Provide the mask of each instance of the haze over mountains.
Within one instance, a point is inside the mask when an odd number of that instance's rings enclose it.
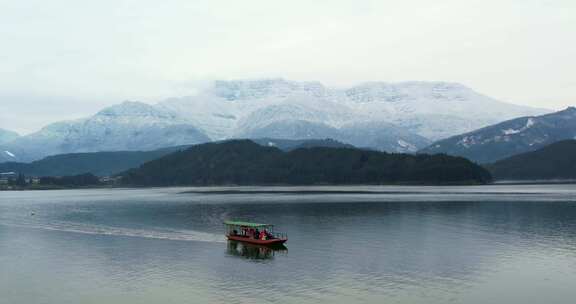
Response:
[[[3,129],[0,129],[0,144],[2,144],[10,142],[19,137],[19,134],[15,132]]]
[[[168,99],[153,105],[136,102],[126,102],[105,109],[88,118],[51,124],[35,133],[25,136],[0,140],[0,151],[4,151],[0,161],[31,161],[50,155],[79,152],[134,150],[152,150],[165,147],[192,144],[232,138],[313,139],[332,138],[347,144],[391,152],[414,152],[429,145],[432,141],[459,134],[515,117],[541,114],[548,111],[503,103],[478,93],[460,84],[441,82],[411,82],[393,83],[371,82],[344,89],[327,87],[318,82],[299,82],[280,79],[215,81],[213,85],[194,96]]]

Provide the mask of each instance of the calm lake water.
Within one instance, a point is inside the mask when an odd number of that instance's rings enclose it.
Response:
[[[0,192],[0,304],[66,303],[315,303],[574,303],[576,296],[576,185],[504,185],[467,187],[278,187],[134,189]],[[276,223],[277,229],[289,233],[288,249],[273,251],[224,241],[222,221],[226,218]]]

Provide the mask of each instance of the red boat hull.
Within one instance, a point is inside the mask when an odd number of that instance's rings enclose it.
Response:
[[[231,240],[243,242],[260,245],[279,245],[284,243],[288,240],[283,238],[278,238],[265,240],[257,239],[246,237],[241,236],[227,235],[228,240]]]

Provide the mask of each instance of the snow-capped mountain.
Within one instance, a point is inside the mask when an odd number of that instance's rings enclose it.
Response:
[[[304,121],[319,123],[338,128],[349,123],[368,121],[378,121],[397,125],[407,131],[429,139],[435,140],[466,132],[505,120],[521,116],[542,114],[550,111],[504,103],[478,93],[460,84],[441,82],[405,82],[395,83],[371,82],[344,89],[326,87],[318,82],[298,82],[281,79],[267,79],[263,80],[216,81],[213,85],[194,96],[163,101],[158,105],[175,112],[183,113],[211,137],[217,139],[229,138],[282,121]]]
[[[32,161],[50,155],[79,152],[150,150],[165,147],[206,142],[210,140],[204,133],[176,114],[158,108],[144,103],[136,102],[124,102],[124,103],[104,109],[92,117],[71,121],[58,122],[47,126],[39,131],[30,135],[21,137],[6,145],[12,152],[18,156],[19,161]]]
[[[437,82],[408,82],[394,83],[370,82],[345,90],[346,99],[345,103],[355,110],[376,120],[388,121],[424,137],[435,140],[459,134],[508,119],[521,116],[542,114],[549,111],[504,103],[476,92],[469,88],[457,83]]]
[[[318,82],[300,82],[281,79],[215,81],[212,85],[191,96],[166,99],[154,105],[137,102],[127,102],[104,109],[90,118],[54,123],[33,134],[17,138],[9,143],[0,144],[0,151],[8,151],[20,161],[28,161],[51,155],[64,153],[131,150],[149,150],[170,146],[193,144],[214,140],[241,138],[316,139],[332,138],[347,144],[393,152],[414,152],[428,145],[433,140],[465,132],[510,118],[543,113],[547,111],[503,103],[475,92],[459,84],[440,82],[365,83],[349,88],[330,88]]]
[[[414,152],[430,143],[427,139],[379,118],[373,118],[354,108],[352,103],[347,102],[348,98],[344,90],[328,88],[317,82],[297,82],[280,79],[268,79],[251,81],[216,81],[212,86],[195,96],[169,99],[159,103],[158,107],[172,112],[179,113],[201,129],[214,140],[233,138],[264,138],[293,139],[330,138],[359,146],[394,152]]]
[[[475,131],[436,142],[420,152],[424,153],[445,153],[459,156],[463,156],[481,163],[488,163],[518,154],[533,151],[561,140],[576,138],[576,108],[570,107],[565,110],[541,116],[531,116],[518,118],[480,129]]]
[[[288,81],[281,79],[268,79],[266,80],[242,81],[215,81],[211,86],[194,96],[168,99],[159,103],[158,106],[167,110],[178,113],[190,120],[215,140],[233,138],[236,134],[246,132],[246,129],[261,127],[276,120],[296,119],[304,119],[308,121],[335,124],[342,120],[339,116],[351,118],[356,115],[349,108],[330,99],[324,98],[328,93],[321,83]]]

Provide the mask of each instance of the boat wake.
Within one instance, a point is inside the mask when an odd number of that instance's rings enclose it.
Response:
[[[31,229],[37,229],[62,232],[109,236],[122,237],[131,237],[180,241],[222,242],[226,242],[223,236],[211,233],[188,230],[152,229],[139,229],[98,225],[81,224],[66,222],[51,222],[47,223],[23,222],[13,222],[1,221],[0,225]]]

